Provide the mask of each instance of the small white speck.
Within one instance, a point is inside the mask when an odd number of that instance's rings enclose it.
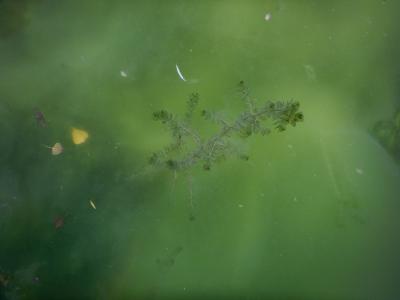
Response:
[[[362,169],[358,168],[355,169],[355,170],[357,174],[362,175],[363,175],[364,171]]]
[[[265,18],[264,16],[265,21],[270,21],[272,17],[271,13],[266,13]]]
[[[178,75],[181,80],[186,81],[186,79],[184,77],[177,64],[176,65],[176,70]]]
[[[120,74],[122,77],[127,77],[128,76],[127,71],[126,73],[123,69],[122,71],[121,69]]]
[[[245,206],[242,204],[238,204],[239,209],[240,208],[243,208]]]

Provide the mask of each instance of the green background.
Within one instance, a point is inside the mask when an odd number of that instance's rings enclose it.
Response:
[[[10,276],[9,284],[1,289],[0,298],[9,299],[162,299],[166,298],[311,299],[397,299],[396,280],[399,276],[399,166],[368,132],[376,121],[391,117],[399,102],[399,2],[390,0],[314,1],[310,0],[218,1],[104,1],[0,0],[0,273]],[[169,143],[168,131],[152,119],[152,111],[165,108],[176,113],[183,113],[188,95],[194,91],[200,94],[200,107],[220,111],[232,119],[243,107],[236,94],[236,84],[244,79],[257,101],[294,99],[300,102],[306,121],[285,132],[238,142],[251,156],[245,163],[233,157],[206,172],[198,168],[177,176],[165,170],[149,169],[146,162],[151,154]],[[71,126],[87,130],[90,136],[85,144],[73,145],[70,135]],[[48,123],[47,129],[39,127],[34,117],[35,107],[43,111]],[[63,143],[64,153],[54,157],[44,145],[52,145],[57,142]],[[65,225],[56,231],[53,221],[58,216],[65,216]],[[195,124],[207,132],[214,129],[199,121]],[[175,70],[176,63],[188,81],[182,81]],[[194,208],[189,204],[191,177]],[[90,198],[96,203],[97,211],[89,205]]]

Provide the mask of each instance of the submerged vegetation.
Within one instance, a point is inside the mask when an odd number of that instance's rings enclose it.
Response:
[[[372,130],[372,134],[376,137],[383,147],[398,161],[400,161],[400,108],[395,113],[392,119],[378,121],[374,126]]]
[[[201,110],[200,114],[206,120],[218,124],[219,128],[215,134],[208,138],[201,136],[197,130],[192,127],[191,122],[196,112],[199,105],[199,94],[195,93],[191,94],[187,102],[186,114],[181,118],[166,110],[155,111],[153,115],[154,119],[167,126],[172,136],[172,142],[161,151],[153,153],[149,160],[152,165],[165,166],[169,169],[176,171],[189,169],[200,163],[204,170],[210,170],[213,165],[230,155],[234,154],[238,154],[240,158],[246,160],[250,159],[247,155],[241,154],[237,151],[231,141],[235,136],[243,138],[247,138],[255,134],[266,135],[271,133],[271,127],[280,132],[285,131],[289,125],[296,126],[297,122],[303,121],[303,113],[299,111],[300,103],[295,101],[268,101],[259,107],[251,96],[248,89],[242,80],[239,84],[239,91],[241,98],[245,105],[245,109],[233,121],[225,120],[216,113],[206,110]],[[271,122],[268,128],[265,124],[268,119]]]

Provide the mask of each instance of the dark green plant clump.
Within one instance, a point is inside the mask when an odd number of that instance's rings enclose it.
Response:
[[[400,110],[399,108],[391,119],[387,120],[378,121],[372,129],[372,133],[389,153],[398,161],[400,161]]]
[[[191,121],[195,113],[199,103],[199,94],[193,93],[189,98],[185,115],[181,118],[165,110],[154,112],[153,116],[155,120],[159,121],[167,126],[172,135],[172,143],[159,152],[153,153],[149,162],[153,165],[165,166],[170,169],[176,171],[189,169],[198,164],[201,164],[205,170],[210,170],[213,164],[236,152],[235,148],[232,144],[232,137],[237,136],[247,138],[254,134],[267,135],[271,133],[271,129],[265,126],[266,121],[269,120],[273,127],[279,132],[285,131],[289,125],[296,126],[297,122],[303,121],[303,114],[299,110],[299,102],[291,101],[268,101],[261,106],[257,106],[254,99],[250,98],[249,91],[242,80],[239,84],[239,93],[246,107],[243,112],[239,114],[236,120],[230,121],[225,120],[216,113],[206,110],[200,112],[202,117],[206,120],[214,122],[218,124],[220,128],[215,134],[207,138],[202,137],[191,125]],[[250,159],[247,155],[239,153],[239,157],[245,160]]]

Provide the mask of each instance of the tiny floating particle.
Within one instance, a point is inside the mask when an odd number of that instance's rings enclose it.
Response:
[[[85,131],[85,130],[74,128],[72,128],[71,133],[72,139],[74,144],[81,144],[85,142],[89,136],[88,132]]]
[[[128,76],[127,71],[126,73],[123,69],[122,71],[121,69],[120,74],[122,77],[127,77]]]
[[[272,17],[271,13],[266,13],[265,18],[264,16],[265,21],[270,21]]]
[[[355,169],[357,170],[355,170],[357,174],[362,175],[364,174],[362,173],[364,173],[362,169],[358,168]]]
[[[53,147],[51,147],[51,151],[52,155],[58,155],[62,153],[63,151],[64,150],[62,145],[60,144],[62,143],[57,143],[59,142],[55,143]]]
[[[42,127],[47,127],[47,122],[44,115],[42,111],[41,111],[36,108],[34,114],[35,120],[36,118],[37,124],[38,124]]]
[[[96,210],[96,207],[93,201],[91,199],[89,202],[92,207],[92,208]]]
[[[54,220],[53,224],[55,229],[57,230],[63,227],[65,223],[65,217],[60,215],[61,216],[57,216]]]

